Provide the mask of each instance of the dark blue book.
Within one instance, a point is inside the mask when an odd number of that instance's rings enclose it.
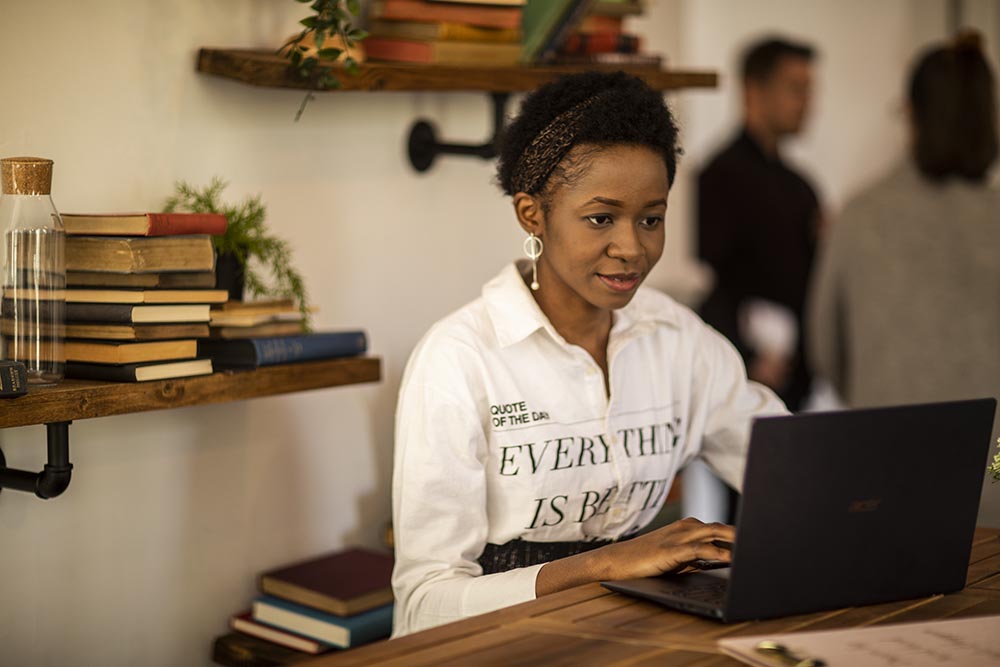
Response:
[[[346,648],[366,643],[389,636],[392,626],[393,604],[384,605],[363,613],[347,617],[334,615],[272,596],[260,596],[253,603],[253,619],[257,621],[339,647]]]
[[[262,366],[358,355],[367,350],[366,334],[362,331],[342,331],[338,332],[325,332],[288,336],[246,339],[198,340],[198,356],[211,358],[216,369],[233,368],[256,368]]]

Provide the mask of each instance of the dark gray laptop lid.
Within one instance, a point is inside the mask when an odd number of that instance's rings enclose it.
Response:
[[[993,398],[964,401],[761,418],[753,424],[725,615],[728,620],[759,618],[918,597],[963,588],[988,454],[996,402]]]

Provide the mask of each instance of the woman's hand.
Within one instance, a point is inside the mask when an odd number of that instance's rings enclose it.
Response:
[[[718,523],[705,523],[693,518],[686,518],[632,539],[610,545],[598,551],[608,551],[609,574],[605,580],[618,580],[652,576],[680,570],[693,561],[700,560],[731,562],[731,550],[720,545],[716,542],[731,544],[735,538],[734,526]]]
[[[735,527],[719,523],[705,523],[693,518],[687,518],[632,539],[548,563],[542,567],[536,579],[536,595],[540,596],[587,583],[608,580],[619,580],[651,576],[680,570],[693,561],[701,559],[731,562],[731,551],[714,542],[732,543],[735,537]]]

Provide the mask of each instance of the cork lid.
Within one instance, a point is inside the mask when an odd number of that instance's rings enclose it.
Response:
[[[47,195],[51,193],[51,185],[53,161],[49,159],[34,157],[10,157],[0,159],[0,180],[2,180],[2,193],[8,195]]]

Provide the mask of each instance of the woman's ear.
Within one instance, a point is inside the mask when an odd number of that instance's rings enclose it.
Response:
[[[545,217],[540,200],[537,196],[533,196],[523,192],[517,192],[513,198],[513,205],[520,225],[527,233],[542,236],[545,225]]]

